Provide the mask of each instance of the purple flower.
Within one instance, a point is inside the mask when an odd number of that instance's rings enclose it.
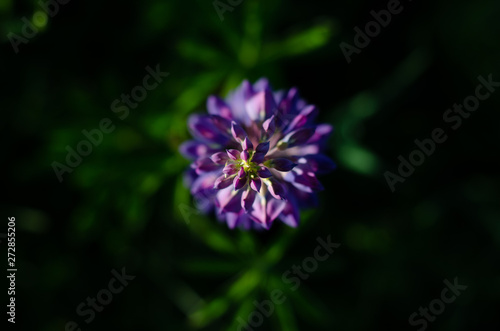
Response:
[[[191,168],[186,174],[186,185],[190,186],[192,194],[198,201],[202,200],[203,211],[207,212],[214,209],[219,220],[227,222],[229,227],[258,228],[269,229],[274,220],[277,219],[294,228],[299,224],[299,208],[313,206],[316,202],[316,191],[324,189],[315,175],[327,173],[335,168],[335,163],[322,153],[329,135],[333,129],[330,125],[313,123],[317,112],[316,106],[308,105],[298,95],[297,89],[293,88],[286,92],[272,92],[267,79],[263,78],[252,85],[246,80],[224,100],[212,95],[207,100],[208,115],[190,115],[188,125],[194,139],[181,144],[180,151],[185,157],[192,160]]]

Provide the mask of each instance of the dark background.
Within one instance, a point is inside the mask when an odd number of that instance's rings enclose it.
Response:
[[[439,297],[446,278],[469,287],[426,328],[430,330],[497,330],[500,289],[498,250],[500,243],[500,185],[498,153],[500,91],[494,93],[455,131],[442,119],[445,111],[474,93],[480,75],[500,82],[499,39],[499,1],[402,1],[404,9],[348,64],[338,44],[353,43],[355,25],[363,29],[372,18],[369,11],[387,9],[387,1],[244,1],[220,19],[211,1],[171,1],[147,0],[131,4],[120,1],[70,1],[44,22],[36,1],[0,0],[0,45],[2,173],[2,233],[6,233],[8,215],[16,218],[17,299],[17,328],[24,330],[64,330],[67,322],[76,321],[83,330],[237,330],[237,316],[245,319],[254,308],[251,301],[268,299],[271,289],[282,289],[287,298],[264,323],[260,330],[419,330],[407,322],[410,315]],[[319,120],[335,126],[328,153],[339,164],[336,171],[320,178],[326,189],[320,195],[320,207],[302,213],[302,225],[293,230],[277,222],[268,233],[232,231],[209,215],[182,216],[182,207],[195,212],[196,206],[182,182],[182,173],[188,164],[176,150],[189,136],[185,123],[190,113],[205,111],[205,99],[210,94],[224,95],[246,78],[252,82],[266,75],[277,90],[297,86],[304,98],[321,109]],[[397,172],[399,154],[406,158],[416,147],[413,140],[429,138],[434,128],[443,128],[449,137],[392,193],[384,177],[385,171]],[[84,137],[81,131],[95,129],[102,118],[110,118],[116,127],[60,184],[51,165],[66,159],[66,145],[74,148]],[[111,110],[110,103],[142,82],[146,66],[158,66],[171,74],[123,121]],[[124,269],[136,277],[89,325],[76,312],[77,305],[106,288],[114,270]],[[313,254],[317,237],[329,237],[342,245],[294,291],[279,279],[284,272]],[[15,53],[7,34],[22,35],[23,17],[30,19],[38,17],[38,33]],[[6,255],[6,240],[1,238],[2,253]]]

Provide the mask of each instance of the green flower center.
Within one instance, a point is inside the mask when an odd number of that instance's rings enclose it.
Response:
[[[255,152],[250,152],[250,156],[248,160],[246,161],[240,158],[239,159],[235,161],[237,165],[238,170],[242,167],[244,170],[247,176],[252,179],[254,178],[258,178],[259,177],[257,173],[257,172],[260,168],[260,166],[256,163],[251,161]]]

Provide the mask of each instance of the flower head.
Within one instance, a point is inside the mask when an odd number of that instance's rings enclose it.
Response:
[[[185,157],[192,160],[191,168],[186,175],[186,182],[195,198],[205,201],[201,205],[204,211],[215,209],[217,217],[227,223],[229,227],[260,228],[269,229],[275,219],[279,219],[289,226],[296,227],[299,221],[299,208],[311,206],[316,203],[316,192],[323,188],[315,175],[332,171],[336,165],[322,153],[328,136],[333,130],[331,126],[326,124],[316,125],[314,121],[317,111],[315,106],[309,105],[298,96],[297,89],[293,88],[286,92],[272,92],[267,79],[262,79],[253,84],[245,81],[224,100],[215,96],[210,96],[207,101],[208,114],[190,116],[188,125],[194,139],[181,144],[180,151]]]

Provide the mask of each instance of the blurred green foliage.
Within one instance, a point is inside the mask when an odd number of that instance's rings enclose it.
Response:
[[[253,301],[266,300],[274,289],[282,290],[287,299],[259,329],[280,330],[370,330],[391,327],[409,329],[408,316],[439,296],[443,280],[458,277],[470,288],[429,326],[436,330],[499,329],[496,313],[500,290],[497,266],[500,237],[498,134],[500,96],[494,94],[409,178],[391,194],[382,173],[397,170],[397,155],[407,156],[414,148],[414,139],[422,139],[441,124],[444,111],[473,92],[479,75],[491,74],[500,81],[498,36],[500,5],[497,1],[404,2],[405,9],[347,65],[339,46],[341,42],[353,43],[354,29],[371,21],[370,11],[386,8],[387,1],[322,2],[245,0],[220,20],[210,0],[190,2],[150,0],[128,4],[117,1],[68,2],[52,17],[45,14],[37,1],[0,1],[0,47],[4,161],[2,217],[17,217],[19,323],[24,330],[63,330],[68,321],[75,321],[85,330],[238,330],[238,317],[245,319],[255,308]],[[340,165],[333,174],[320,178],[325,187],[319,207],[302,213],[302,225],[294,230],[276,223],[270,232],[254,233],[229,230],[212,216],[199,214],[181,176],[188,163],[177,152],[179,144],[190,137],[185,124],[190,113],[204,111],[208,94],[225,95],[245,78],[253,81],[266,75],[278,90],[297,86],[305,99],[321,108],[319,120],[336,126],[328,153]],[[65,161],[68,145],[74,148],[84,137],[81,131],[97,128],[102,118],[110,118],[116,127],[60,184],[50,164]],[[87,326],[75,307],[107,285],[111,270],[124,267],[137,278]],[[330,236],[342,246],[294,291],[282,279],[283,273],[313,254],[317,237]],[[111,109],[112,102],[142,82],[146,66],[157,66],[171,74],[121,121]],[[24,17],[35,22],[39,32],[15,53],[7,35],[22,33]]]

